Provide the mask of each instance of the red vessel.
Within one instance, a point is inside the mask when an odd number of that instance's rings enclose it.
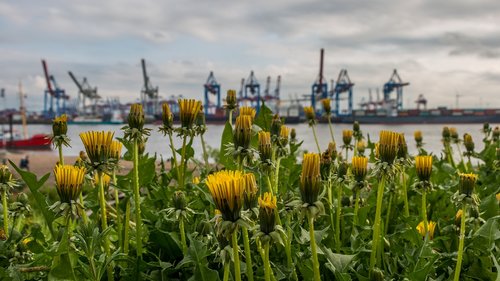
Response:
[[[25,139],[7,139],[3,141],[0,141],[0,148],[4,148],[9,150],[13,149],[24,150],[51,150],[51,145],[50,136],[43,134],[34,134],[31,138]]]

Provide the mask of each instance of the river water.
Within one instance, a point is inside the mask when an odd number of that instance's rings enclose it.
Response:
[[[390,130],[404,133],[408,144],[410,154],[414,154],[416,150],[413,134],[414,131],[419,130],[423,133],[424,148],[429,151],[438,154],[442,151],[441,132],[444,125],[438,124],[413,125],[361,125],[361,129],[365,135],[369,134],[371,141],[377,141],[380,130]],[[79,137],[79,133],[90,130],[109,130],[114,131],[116,137],[123,137],[123,132],[120,130],[123,125],[69,125],[68,131],[68,135],[71,140],[71,147],[63,148],[64,155],[71,156],[76,156],[84,147]],[[153,154],[163,155],[165,158],[172,156],[168,147],[168,137],[164,137],[158,130],[158,126],[152,125],[147,125],[152,131],[146,146],[146,151]],[[483,135],[481,132],[482,124],[455,124],[450,126],[456,128],[460,137],[466,132],[471,134],[476,145],[476,151],[483,150]],[[306,124],[294,124],[289,126],[296,129],[297,139],[304,141],[302,148],[306,150],[313,151],[317,150],[311,128]],[[223,125],[208,125],[204,138],[208,146],[215,148],[220,148],[221,135],[224,127]],[[327,124],[318,124],[316,128],[320,145],[322,150],[326,148],[330,140],[330,132]],[[51,134],[51,125],[28,125],[28,131],[30,135],[38,133]],[[352,129],[352,125],[348,124],[334,124],[334,134],[338,145],[342,143],[342,130],[347,129]],[[202,152],[200,139],[197,137],[192,144],[196,154],[195,157],[201,159]],[[182,141],[178,138],[174,138],[175,146],[180,148]],[[47,152],[36,152],[42,155],[45,153],[57,154],[56,150]],[[456,151],[456,147],[452,148]]]

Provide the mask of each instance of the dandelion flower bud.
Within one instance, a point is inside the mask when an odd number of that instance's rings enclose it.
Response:
[[[274,231],[275,227],[276,212],[277,206],[277,201],[275,196],[268,192],[266,192],[258,199],[259,205],[259,215],[260,229],[262,233],[268,234]]]
[[[233,141],[235,146],[237,147],[241,147],[247,150],[250,144],[252,125],[252,121],[251,116],[245,115],[241,115],[236,118],[234,133],[233,136]]]
[[[344,145],[346,146],[350,145],[351,141],[352,141],[353,131],[351,130],[343,130],[342,134],[343,140]]]
[[[243,175],[245,183],[244,200],[244,209],[250,209],[254,207],[256,205],[257,201],[257,195],[258,189],[255,177],[253,173],[247,173]]]
[[[458,142],[458,133],[455,127],[450,127],[449,129],[451,140],[452,138],[454,142]]]
[[[77,167],[70,165],[57,165],[54,169],[54,174],[56,185],[57,192],[60,198],[60,201],[66,203],[71,203],[71,201],[76,201],[81,191],[84,178],[86,170],[82,167]]]
[[[304,111],[306,119],[308,120],[310,124],[314,124],[315,122],[315,111],[313,107],[311,106],[306,106],[305,108],[304,106]]]
[[[264,162],[271,159],[272,155],[272,147],[270,133],[264,131],[260,131],[258,134],[258,148],[261,161]]]
[[[318,199],[318,194],[319,196],[321,186],[320,167],[320,155],[316,153],[306,153],[303,160],[302,167],[302,172],[300,178],[300,190],[302,202],[311,205],[315,203]]]
[[[239,108],[239,114],[240,116],[245,115],[247,115],[251,117],[252,121],[253,121],[256,115],[256,111],[255,108],[248,106],[243,106]]]
[[[361,154],[363,154],[366,148],[366,143],[362,140],[361,140],[357,142],[356,147],[357,151]]]
[[[209,174],[206,180],[206,184],[214,201],[216,207],[221,213],[223,220],[232,222],[236,222],[240,217],[240,213],[243,206],[243,200],[245,189],[245,181],[242,173],[238,171],[233,171],[223,170],[210,175]]]
[[[52,128],[54,137],[62,136],[67,134],[68,127],[67,126],[67,118],[66,114],[62,114],[61,116],[57,117],[53,120]]]
[[[84,145],[88,157],[93,164],[96,163],[106,162],[110,158],[111,154],[111,147],[113,140],[114,133],[109,131],[89,131],[80,134],[80,137]]]
[[[468,174],[463,173],[459,173],[460,180],[459,185],[459,190],[461,194],[465,194],[468,197],[470,197],[474,189],[477,179],[478,175],[470,173]]]
[[[280,133],[282,124],[282,121],[278,114],[275,114],[272,119],[271,122],[271,136],[274,138],[272,139],[277,139]]]
[[[461,209],[459,209],[456,214],[455,216],[455,220],[454,222],[456,227],[459,228],[460,228],[461,224],[461,219],[463,212],[463,210]]]
[[[128,117],[128,124],[130,128],[132,128],[140,130],[143,128],[145,121],[144,113],[142,105],[138,103],[134,104],[132,104],[130,110]]]
[[[423,140],[422,132],[419,130],[418,130],[414,132],[414,138],[417,143],[418,144],[422,142]]]
[[[290,128],[284,125],[280,127],[280,143],[282,146],[286,146],[288,143],[288,137],[290,133]]]
[[[290,140],[293,142],[297,141],[296,140],[296,132],[295,128],[292,128],[290,134]]]
[[[443,126],[442,132],[442,136],[445,141],[449,141],[450,136],[451,138],[451,133],[449,128],[446,125],[444,128]]]
[[[343,179],[347,174],[347,173],[349,166],[347,162],[343,161],[339,162],[337,170],[337,177]]]
[[[464,141],[464,145],[466,148],[468,152],[473,152],[475,146],[471,135],[467,133],[465,133],[463,137]]]
[[[173,127],[173,115],[171,111],[170,107],[168,103],[163,103],[162,106],[162,121],[165,128],[172,129]]]
[[[104,187],[106,188],[109,187],[110,181],[111,183],[111,178],[108,174],[104,173],[101,174],[101,179]],[[100,174],[96,173],[94,175],[94,180],[95,184],[99,184],[99,175]]]
[[[321,179],[323,180],[327,180],[330,175],[330,170],[332,162],[331,154],[329,150],[327,149],[321,154],[320,165],[320,169]]]
[[[398,158],[406,158],[408,154],[408,150],[407,143],[406,144],[404,133],[400,133],[399,135],[398,133],[398,147],[399,145],[398,152]]]
[[[363,156],[354,156],[352,159],[352,172],[356,181],[361,182],[363,181],[367,173],[368,167],[368,158]]]
[[[379,147],[378,147],[380,159],[384,162],[390,164],[392,164],[398,152],[399,134],[389,131],[382,131],[380,132],[379,143]]]
[[[328,147],[328,149],[330,152],[332,160],[333,162],[336,159],[337,155],[336,143],[334,142],[329,142]]]
[[[353,126],[353,131],[356,132],[360,132],[360,125],[358,121],[354,121]]]
[[[429,239],[432,240],[434,236],[435,226],[436,228],[436,223],[433,221],[429,221],[428,223],[428,227]],[[421,221],[417,226],[416,228],[420,235],[425,238],[426,234],[427,234],[425,231],[425,226],[423,221]]]
[[[495,127],[492,134],[493,138],[494,141],[498,141],[500,138],[500,129],[497,125],[497,127]]]
[[[184,210],[186,207],[186,199],[185,195],[183,191],[177,190],[179,191],[175,191],[173,195],[173,204],[175,209],[178,210]]]
[[[237,106],[236,91],[234,90],[229,90],[227,91],[226,100],[226,108],[229,110],[234,110]]]
[[[7,165],[1,165],[0,168],[0,184],[7,184],[12,181],[12,174],[9,169]]]
[[[116,140],[113,140],[111,144],[110,151],[110,158],[116,159],[116,160],[120,159],[121,155],[122,145],[122,143]]]
[[[432,156],[416,156],[415,161],[416,173],[420,181],[429,181],[431,176],[432,170]]]
[[[331,108],[330,99],[326,98],[321,100],[321,103],[323,107],[323,109],[326,114],[326,115],[330,115],[331,113]]]
[[[488,122],[484,122],[486,123],[483,123],[483,132],[488,132],[490,129],[490,124]]]
[[[179,106],[179,112],[181,124],[181,127],[184,128],[190,129],[193,125],[201,108],[201,101],[199,101],[192,99],[180,99],[178,100]]]

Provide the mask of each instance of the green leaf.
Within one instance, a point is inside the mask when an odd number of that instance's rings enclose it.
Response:
[[[229,122],[226,122],[222,135],[221,139],[220,154],[220,161],[226,168],[231,169],[235,169],[236,165],[234,159],[230,156],[226,155],[227,153],[227,144],[231,143],[233,140],[233,131],[232,127]]]
[[[496,216],[491,218],[486,221],[486,223],[479,228],[474,235],[474,237],[481,237],[487,240],[487,245],[486,245],[488,249],[491,249],[491,247],[494,247],[494,241],[500,239],[500,227],[498,221],[500,220],[500,216]]]
[[[333,267],[331,267],[333,273],[339,272],[340,273],[345,273],[348,266],[352,261],[355,256],[356,255],[346,255],[333,253],[329,248],[325,247],[321,247],[327,259],[329,264]],[[346,279],[344,280],[348,280],[350,279]]]
[[[39,190],[44,184],[50,176],[50,173],[45,174],[40,180],[38,180],[36,174],[26,171],[19,169],[13,162],[9,160],[9,162],[13,168],[17,171],[30,190],[46,222],[53,239],[55,237],[55,233],[53,227],[53,223],[56,218],[53,212],[50,211],[48,203],[46,201],[46,196],[39,192]]]
[[[272,110],[268,108],[264,103],[260,108],[259,112],[256,117],[254,121],[254,124],[260,127],[261,129],[269,132],[271,127],[271,122],[273,114]]]
[[[200,280],[205,281],[220,280],[218,272],[209,268],[207,258],[210,254],[205,244],[199,241],[188,236],[190,243],[187,254],[181,262],[177,266],[178,268],[188,264],[194,264],[194,273],[189,280]]]

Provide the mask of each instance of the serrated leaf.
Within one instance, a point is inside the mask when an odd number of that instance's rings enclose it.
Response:
[[[233,141],[233,131],[232,127],[229,122],[226,122],[222,135],[221,140],[220,152],[219,155],[221,164],[222,164],[228,169],[235,169],[236,165],[234,159],[230,156],[226,155],[227,153],[227,145]]]
[[[272,110],[268,108],[264,103],[260,108],[259,112],[256,117],[254,121],[254,124],[260,127],[261,129],[270,132],[271,122],[273,114]]]

